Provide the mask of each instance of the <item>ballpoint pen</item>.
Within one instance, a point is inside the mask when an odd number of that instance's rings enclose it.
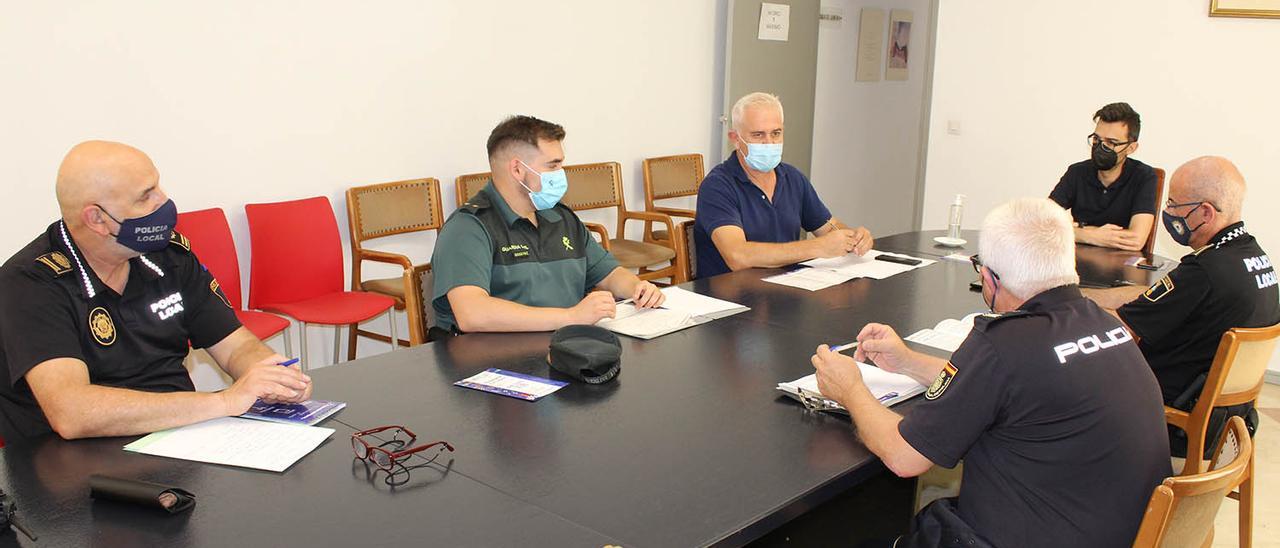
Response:
[[[898,392],[889,392],[877,398],[878,402],[884,403],[884,402],[899,396]]]
[[[296,357],[283,362],[278,363],[278,365],[287,367],[299,362],[299,358]]]
[[[852,342],[840,345],[829,345],[831,352],[841,352],[845,350],[854,349],[858,346],[859,343],[855,341],[856,342]]]

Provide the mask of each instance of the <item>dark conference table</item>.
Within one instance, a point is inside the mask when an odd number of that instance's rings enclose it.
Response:
[[[847,417],[812,413],[775,390],[775,384],[812,373],[809,357],[818,344],[848,342],[867,321],[889,323],[902,335],[986,308],[978,294],[967,289],[974,275],[968,262],[941,260],[936,264],[883,280],[859,279],[815,292],[761,282],[779,269],[743,271],[691,282],[685,288],[752,307],[750,311],[647,341],[622,336],[624,367],[616,382],[600,386],[576,383],[533,403],[451,386],[453,382],[492,367],[561,379],[543,361],[550,334],[473,334],[314,370],[315,398],[347,401],[348,407],[322,425],[337,429],[332,438],[281,475],[129,453],[120,450],[133,437],[66,442],[50,436],[0,449],[0,484],[19,504],[19,517],[41,538],[37,544],[17,536],[23,545],[112,544],[373,546],[413,544],[488,546],[514,541],[555,546],[676,546],[745,544],[887,471],[856,439]],[[352,457],[348,438],[353,431],[386,424],[405,424],[425,441],[445,439],[457,446],[448,467],[415,470],[409,484],[390,489]],[[88,499],[87,477],[94,472],[185,487],[199,497],[194,511],[174,516]],[[952,252],[935,250],[919,232],[878,239],[876,248],[936,257]],[[1159,275],[1123,266],[1133,272],[1099,269],[1103,281],[1132,274],[1147,281]],[[893,409],[908,414],[916,403],[908,400]]]

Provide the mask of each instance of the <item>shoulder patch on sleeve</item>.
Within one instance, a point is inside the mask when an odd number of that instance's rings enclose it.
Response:
[[[1146,290],[1143,294],[1143,298],[1150,302],[1156,302],[1175,289],[1175,285],[1172,279],[1166,275]]]
[[[189,252],[191,251],[191,247],[189,239],[176,231],[171,234],[170,243],[175,246],[179,247]]]
[[[927,400],[935,400],[942,396],[942,395],[949,386],[959,370],[952,363],[947,362],[933,382],[926,391],[925,396]]]
[[[71,263],[65,254],[58,251],[54,251],[40,256],[36,258],[36,262],[51,270],[55,277],[61,276],[71,271]]]

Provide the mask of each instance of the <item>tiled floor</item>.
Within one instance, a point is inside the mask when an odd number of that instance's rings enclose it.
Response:
[[[1255,439],[1255,490],[1253,538],[1255,547],[1280,547],[1280,385],[1266,384],[1263,389],[1258,406],[1261,421]],[[1237,502],[1228,498],[1223,504],[1216,519],[1214,547],[1238,547]]]

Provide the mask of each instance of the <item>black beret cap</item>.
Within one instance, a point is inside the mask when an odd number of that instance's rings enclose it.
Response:
[[[549,362],[551,367],[571,377],[592,384],[604,383],[614,379],[620,370],[621,345],[618,338],[609,330],[592,325],[571,325],[559,329],[553,333],[550,345]]]

